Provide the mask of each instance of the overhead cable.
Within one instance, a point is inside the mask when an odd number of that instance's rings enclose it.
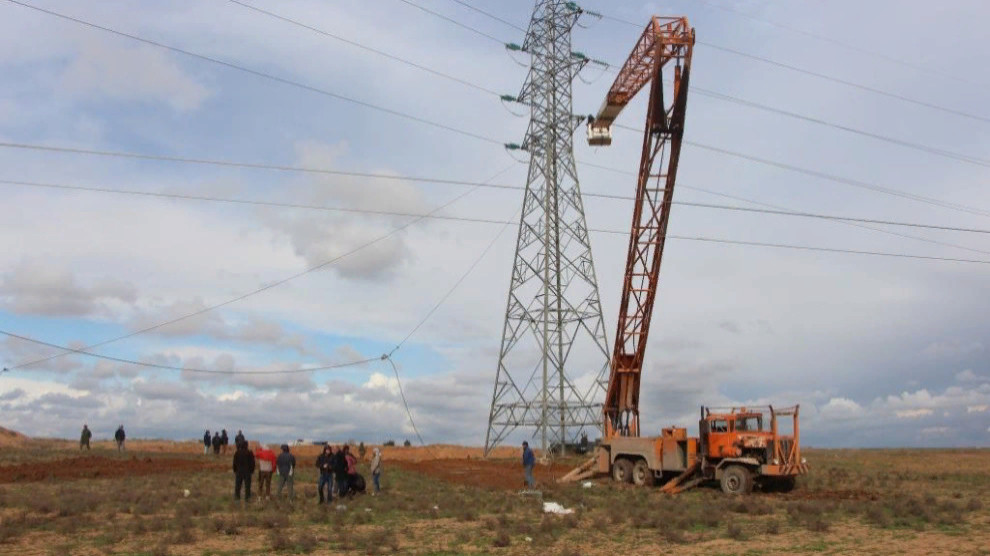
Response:
[[[0,185],[7,185],[37,188],[125,195],[182,200],[198,201],[294,209],[313,210],[386,216],[416,217],[425,215],[406,212],[364,208],[304,204],[252,199],[248,199],[126,189],[83,186],[16,180],[0,179]],[[842,216],[809,212],[683,201],[673,201],[671,205],[730,211],[785,216],[908,227],[947,231],[984,234],[990,234],[990,229],[907,222],[890,220]],[[431,219],[500,224],[506,221],[492,219],[433,214],[426,216]],[[724,195],[710,190],[680,184],[678,187],[703,191],[715,195]],[[632,196],[610,196],[610,198],[632,201]],[[525,190],[522,186],[514,187],[508,186],[497,189]],[[582,197],[594,195],[582,192]],[[755,202],[744,199],[738,198],[746,202]],[[486,187],[483,183],[477,187]]]
[[[412,61],[366,45],[288,17],[246,3],[238,0],[227,0],[233,4],[238,5],[261,14],[304,28],[319,34],[390,59],[415,68],[435,76],[450,80],[495,96],[501,96],[501,94],[493,90],[464,79],[442,72]]]
[[[72,22],[146,44],[226,67],[238,71],[347,102],[377,111],[426,125],[483,141],[501,145],[503,142],[493,138],[407,113],[350,97],[324,89],[281,77],[268,73],[190,51],[120,31],[60,13],[16,0],[5,0],[11,3]]]
[[[401,2],[441,19],[480,36],[500,44],[505,44],[502,40],[492,35],[471,26],[462,23],[449,17],[419,5],[409,0],[398,0]]]
[[[181,367],[104,355],[70,347],[39,340],[4,330],[0,330],[0,334],[20,340],[61,350],[60,356],[71,354],[77,354],[120,363],[164,370],[171,370],[201,374],[234,375],[280,375],[308,373],[364,365],[381,359],[381,357],[370,358],[335,364],[294,369],[245,371],[217,369],[208,369],[189,367]],[[27,365],[18,365],[4,371],[16,369]]]
[[[839,46],[857,52],[870,55],[920,72],[928,72],[946,77],[975,86],[985,87],[985,84],[980,84],[953,74],[941,71],[936,64],[925,66],[879,52],[868,49],[861,46],[839,40],[830,35],[819,34],[743,12],[733,7],[714,3],[706,0],[698,0],[698,2],[706,6],[724,11],[758,22]]]
[[[330,266],[349,256],[386,239],[444,209],[470,194],[478,188],[472,188],[458,195],[427,213],[416,217],[393,229],[342,254],[284,278],[263,285],[256,289],[215,304],[187,314],[110,339],[83,347],[80,351],[86,351],[156,330],[223,307],[230,305],[280,286],[301,277]],[[16,365],[10,368],[15,369],[40,363],[63,356],[64,353]],[[513,166],[508,166],[490,179],[495,179]]]

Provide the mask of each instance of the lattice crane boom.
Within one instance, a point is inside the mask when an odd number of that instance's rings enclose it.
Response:
[[[653,17],[613,84],[597,117],[589,118],[588,139],[591,145],[611,145],[611,125],[636,94],[650,83],[650,93],[628,252],[616,335],[605,402],[603,409],[605,439],[617,436],[639,436],[639,407],[640,379],[659,277],[684,127],[691,58],[695,35],[686,18],[667,18]],[[665,70],[673,82],[671,101],[665,103],[664,86]]]

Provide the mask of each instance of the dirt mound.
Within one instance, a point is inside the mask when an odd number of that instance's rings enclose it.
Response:
[[[24,435],[15,431],[0,427],[0,447],[5,448],[20,446],[26,443],[29,439]]]
[[[41,481],[51,479],[69,480],[89,478],[116,478],[164,473],[180,473],[214,469],[226,469],[226,465],[213,461],[203,461],[175,458],[140,458],[133,456],[127,459],[97,456],[81,456],[40,463],[39,462],[0,466],[0,483]]]
[[[393,465],[398,468],[431,476],[448,482],[485,487],[496,490],[518,490],[524,488],[524,472],[519,460],[448,459],[429,461],[406,461],[398,459],[390,461],[386,460],[386,465]],[[550,466],[536,465],[534,469],[534,478],[538,484],[551,484],[569,471],[574,467],[561,465]]]

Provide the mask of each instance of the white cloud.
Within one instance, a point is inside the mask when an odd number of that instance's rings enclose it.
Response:
[[[984,346],[982,342],[978,341],[970,341],[958,339],[951,339],[929,343],[922,351],[922,354],[929,357],[939,359],[957,359],[984,352]]]
[[[895,415],[899,418],[906,419],[914,419],[922,417],[929,416],[933,414],[933,410],[926,408],[919,408],[921,409],[899,410],[895,411]]]
[[[115,305],[134,303],[136,299],[136,291],[133,285],[110,277],[98,278],[89,285],[81,285],[74,273],[57,263],[36,259],[23,261],[3,276],[0,282],[0,301],[4,308],[19,314],[50,316],[88,316],[105,315]]]
[[[78,53],[66,69],[62,77],[63,86],[68,90],[90,97],[145,102],[165,102],[174,110],[182,112],[198,108],[212,93],[209,89],[190,77],[176,62],[171,54],[149,46],[117,47],[105,39],[86,38],[77,45]]]
[[[362,385],[363,388],[374,390],[383,389],[388,391],[394,396],[399,394],[399,385],[397,380],[393,377],[389,377],[381,373],[376,372],[371,374],[367,382]]]
[[[966,369],[956,374],[955,377],[956,381],[966,383],[979,382],[986,381],[989,379],[985,376],[976,374],[972,369]]]
[[[990,411],[990,405],[984,404],[980,405],[968,406],[966,409],[967,413],[981,413],[985,412]]]

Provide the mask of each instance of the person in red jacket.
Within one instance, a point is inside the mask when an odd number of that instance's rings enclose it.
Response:
[[[258,461],[258,495],[259,499],[264,498],[270,499],[272,478],[275,466],[276,458],[275,453],[266,446],[262,444],[256,454]]]

